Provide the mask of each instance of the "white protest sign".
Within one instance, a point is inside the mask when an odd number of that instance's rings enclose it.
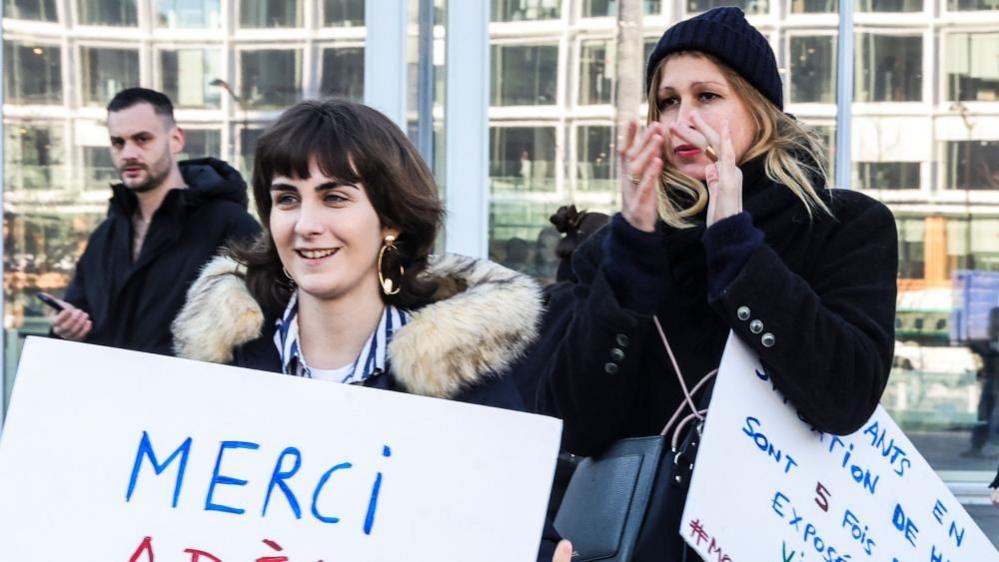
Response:
[[[25,562],[62,560],[163,562],[268,561],[310,562],[411,560],[528,562],[536,559],[561,434],[561,423],[555,419],[492,408],[61,341],[31,338],[25,346],[0,450],[0,558]]]
[[[921,455],[881,407],[857,433],[840,437],[813,431],[786,402],[749,348],[730,334],[713,393],[680,530],[682,536],[708,562],[812,561],[945,562],[986,562],[999,560],[997,551]]]

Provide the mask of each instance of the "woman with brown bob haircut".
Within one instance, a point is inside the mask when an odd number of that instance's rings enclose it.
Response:
[[[442,221],[442,206],[430,171],[405,135],[384,115],[364,105],[335,99],[300,102],[286,111],[257,141],[252,192],[265,230],[252,247],[235,247],[209,264],[190,290],[187,303],[173,325],[178,356],[328,381],[353,384],[512,409],[524,408],[509,368],[534,339],[541,310],[539,287],[529,278],[487,261],[449,255],[437,258],[429,256]],[[546,539],[539,555],[549,561],[554,542]]]

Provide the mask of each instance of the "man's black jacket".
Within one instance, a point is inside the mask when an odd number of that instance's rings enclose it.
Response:
[[[64,299],[89,313],[93,326],[85,342],[161,354],[173,354],[170,324],[184,303],[188,287],[196,278],[202,266],[229,240],[250,240],[260,231],[259,225],[247,211],[247,187],[238,171],[222,161],[210,158],[180,162],[180,168],[188,188],[170,190],[154,214],[138,260],[132,261],[132,217],[138,204],[137,196],[121,184],[114,185],[108,215],[91,236]]]

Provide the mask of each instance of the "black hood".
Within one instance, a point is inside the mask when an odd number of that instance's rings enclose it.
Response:
[[[169,200],[183,205],[195,205],[208,200],[223,200],[236,203],[245,209],[248,205],[247,184],[237,170],[225,162],[215,158],[206,157],[181,161],[178,165],[188,189],[172,190],[163,201],[166,205]],[[137,206],[138,201],[135,193],[120,183],[112,185],[113,196],[110,201],[109,213],[118,212],[130,217]]]

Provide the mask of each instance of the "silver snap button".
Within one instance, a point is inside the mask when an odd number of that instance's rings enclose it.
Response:
[[[764,327],[763,323],[759,320],[753,320],[749,325],[750,331],[754,334],[759,334],[763,331]]]
[[[745,306],[742,306],[737,309],[736,313],[739,320],[744,321],[749,319],[751,315],[751,311],[749,307]]]
[[[627,335],[623,334],[616,334],[616,342],[619,347],[624,348],[628,347],[630,343],[630,339]]]
[[[612,360],[616,362],[620,362],[625,356],[623,350],[616,348],[612,348],[610,351],[610,356]]]
[[[761,342],[763,346],[769,348],[774,346],[776,339],[773,334],[768,332],[768,333],[763,334],[761,338]]]
[[[619,366],[615,363],[611,362],[605,363],[604,369],[605,373],[612,375],[616,374],[619,370]]]

